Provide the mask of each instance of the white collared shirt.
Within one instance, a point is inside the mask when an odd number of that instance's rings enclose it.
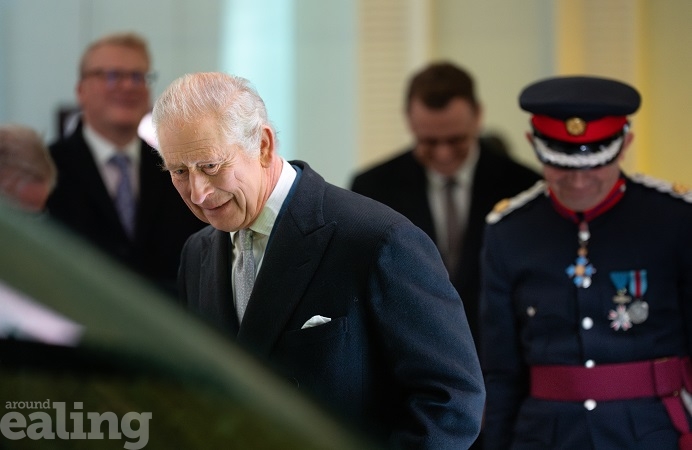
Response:
[[[255,276],[257,275],[261,266],[271,232],[282,206],[285,201],[297,175],[296,171],[285,158],[281,158],[283,163],[281,173],[277,183],[257,218],[249,227],[253,232],[253,254],[255,261]],[[235,244],[235,238],[237,231],[230,232],[233,248],[233,261],[237,256],[237,248]]]
[[[448,178],[430,169],[426,169],[426,174],[428,182],[427,194],[435,229],[438,248],[443,249],[448,249],[446,222],[446,203],[445,188]],[[465,229],[468,218],[473,184],[473,177],[479,156],[480,149],[477,143],[471,149],[466,161],[452,177],[458,182],[454,193],[455,203],[456,203],[459,222]]]
[[[129,143],[125,146],[120,147],[109,141],[98,133],[91,127],[84,122],[83,129],[83,136],[91,151],[104,183],[111,197],[114,198],[116,194],[118,184],[120,180],[120,171],[108,161],[115,155],[119,147],[130,159],[130,177],[133,191],[138,198],[139,191],[139,178],[140,156],[141,141],[137,136]]]

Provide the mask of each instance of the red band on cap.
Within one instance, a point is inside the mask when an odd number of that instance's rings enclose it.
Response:
[[[583,133],[576,135],[572,134],[568,131],[567,126],[568,122],[576,119],[561,120],[543,115],[534,115],[531,120],[535,130],[550,138],[571,143],[585,143],[598,141],[612,136],[621,130],[627,122],[626,116],[609,116],[599,119],[587,122],[582,121],[584,125]]]

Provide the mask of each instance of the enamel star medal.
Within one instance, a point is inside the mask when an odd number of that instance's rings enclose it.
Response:
[[[635,271],[627,271],[613,272],[609,275],[616,288],[616,294],[613,298],[613,302],[617,305],[615,309],[609,311],[608,317],[611,322],[611,329],[625,331],[633,327],[633,325],[643,323],[648,317],[648,303],[642,300],[642,298],[647,288],[647,283],[646,270],[639,270]]]
[[[566,268],[566,273],[572,280],[577,288],[588,288],[592,283],[592,278],[596,271],[595,267],[591,264],[588,258],[588,251],[587,246],[591,237],[589,227],[589,222],[608,211],[621,200],[624,195],[626,189],[625,178],[619,178],[604,199],[597,205],[583,212],[578,212],[574,211],[562,204],[553,191],[548,188],[548,194],[556,211],[561,215],[574,223],[578,225],[578,238],[579,246],[575,263]]]
[[[587,245],[590,238],[590,234],[587,222],[582,220],[579,225],[578,238],[579,244],[579,248],[577,252],[577,257],[574,264],[570,265],[566,270],[567,275],[572,279],[575,285],[579,288],[587,288],[591,285],[592,279],[592,275],[597,271],[588,260],[588,254]]]

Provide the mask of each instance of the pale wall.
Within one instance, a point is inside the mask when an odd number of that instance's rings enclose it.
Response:
[[[355,171],[388,157],[410,141],[401,112],[401,99],[408,76],[431,59],[449,58],[468,68],[475,75],[486,113],[486,128],[506,135],[516,156],[528,164],[537,164],[523,137],[529,117],[517,106],[517,96],[522,87],[536,79],[567,71],[597,71],[609,57],[601,52],[603,48],[625,48],[631,61],[612,69],[637,85],[644,96],[643,108],[635,118],[636,145],[626,167],[669,180],[692,184],[692,161],[687,151],[687,129],[692,121],[692,86],[692,60],[689,56],[689,44],[692,40],[692,2],[683,0],[427,0],[275,0],[293,4],[294,60],[290,134],[286,147],[291,156],[307,160],[330,181],[346,187]],[[230,4],[253,0],[60,0],[0,0],[0,122],[20,122],[34,127],[50,140],[55,134],[54,115],[59,105],[73,103],[77,61],[85,43],[107,32],[125,29],[137,30],[150,40],[159,80],[154,89],[156,95],[175,77],[190,71],[221,70],[221,12]],[[612,46],[604,46],[600,36],[616,24],[604,11],[624,18]],[[265,58],[267,73],[271,75],[271,58]],[[383,48],[381,39],[396,49]],[[286,77],[281,70],[272,76]],[[271,27],[257,32],[271,33]]]

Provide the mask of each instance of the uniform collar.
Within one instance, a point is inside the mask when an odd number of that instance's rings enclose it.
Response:
[[[560,202],[550,188],[548,188],[548,193],[554,207],[559,214],[575,223],[588,222],[599,216],[609,210],[621,200],[625,193],[626,187],[625,179],[621,176],[616,182],[604,199],[597,205],[583,212],[577,212],[570,209]]]

